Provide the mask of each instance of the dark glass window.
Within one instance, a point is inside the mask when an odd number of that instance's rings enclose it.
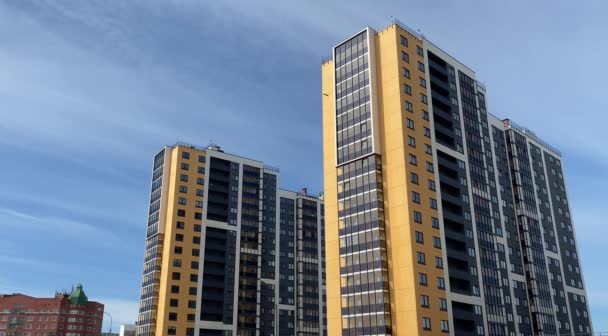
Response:
[[[415,234],[416,242],[419,243],[423,244],[424,242],[424,237],[422,232],[416,231]]]
[[[423,252],[417,252],[417,260],[418,264],[422,264],[422,265],[426,264],[425,255]]]
[[[419,284],[425,286],[429,285],[428,284],[427,279],[427,275],[424,273],[419,273]]]

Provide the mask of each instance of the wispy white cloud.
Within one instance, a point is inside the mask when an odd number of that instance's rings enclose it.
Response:
[[[86,241],[80,241],[84,244],[94,244],[111,245],[119,242],[122,240],[110,231],[94,225],[65,218],[55,217],[40,216],[8,208],[0,208],[0,220],[6,233],[18,229],[24,231],[36,232],[37,235],[43,234],[47,236],[54,236],[66,237],[75,242],[79,242],[79,238],[87,237]],[[95,237],[95,239],[90,238]]]

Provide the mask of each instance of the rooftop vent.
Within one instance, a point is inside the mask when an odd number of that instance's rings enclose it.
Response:
[[[207,150],[211,150],[220,152],[224,152],[223,151],[220,146],[214,143],[210,143],[206,148]]]

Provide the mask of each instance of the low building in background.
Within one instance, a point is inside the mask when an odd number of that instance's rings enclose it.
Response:
[[[119,336],[135,336],[136,334],[136,325],[128,324],[123,324],[122,326],[121,324]]]
[[[138,324],[138,336],[171,335],[189,336],[266,335],[326,335],[325,320],[324,205],[321,197],[309,195],[305,190],[294,192],[279,189],[279,170],[258,161],[225,153],[216,144],[203,148],[191,145],[180,144],[165,147],[154,157],[143,276]]]
[[[27,336],[41,335],[54,336],[68,335],[89,336],[101,336],[102,323],[104,312],[104,305],[93,301],[89,301],[83,290],[82,285],[79,284],[71,294],[64,292],[57,292],[53,298],[37,298],[22,294],[0,294],[0,336],[22,335]]]

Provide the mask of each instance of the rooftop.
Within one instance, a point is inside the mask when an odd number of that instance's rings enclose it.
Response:
[[[179,146],[191,148],[196,150],[203,151],[211,150],[220,152],[225,153],[232,156],[260,163],[265,171],[273,172],[278,174],[281,170],[279,168],[265,163],[259,160],[254,159],[230,153],[227,153],[222,150],[220,145],[215,143],[211,142],[206,146],[204,147],[184,142],[177,141],[173,146],[168,146],[173,148]]]

